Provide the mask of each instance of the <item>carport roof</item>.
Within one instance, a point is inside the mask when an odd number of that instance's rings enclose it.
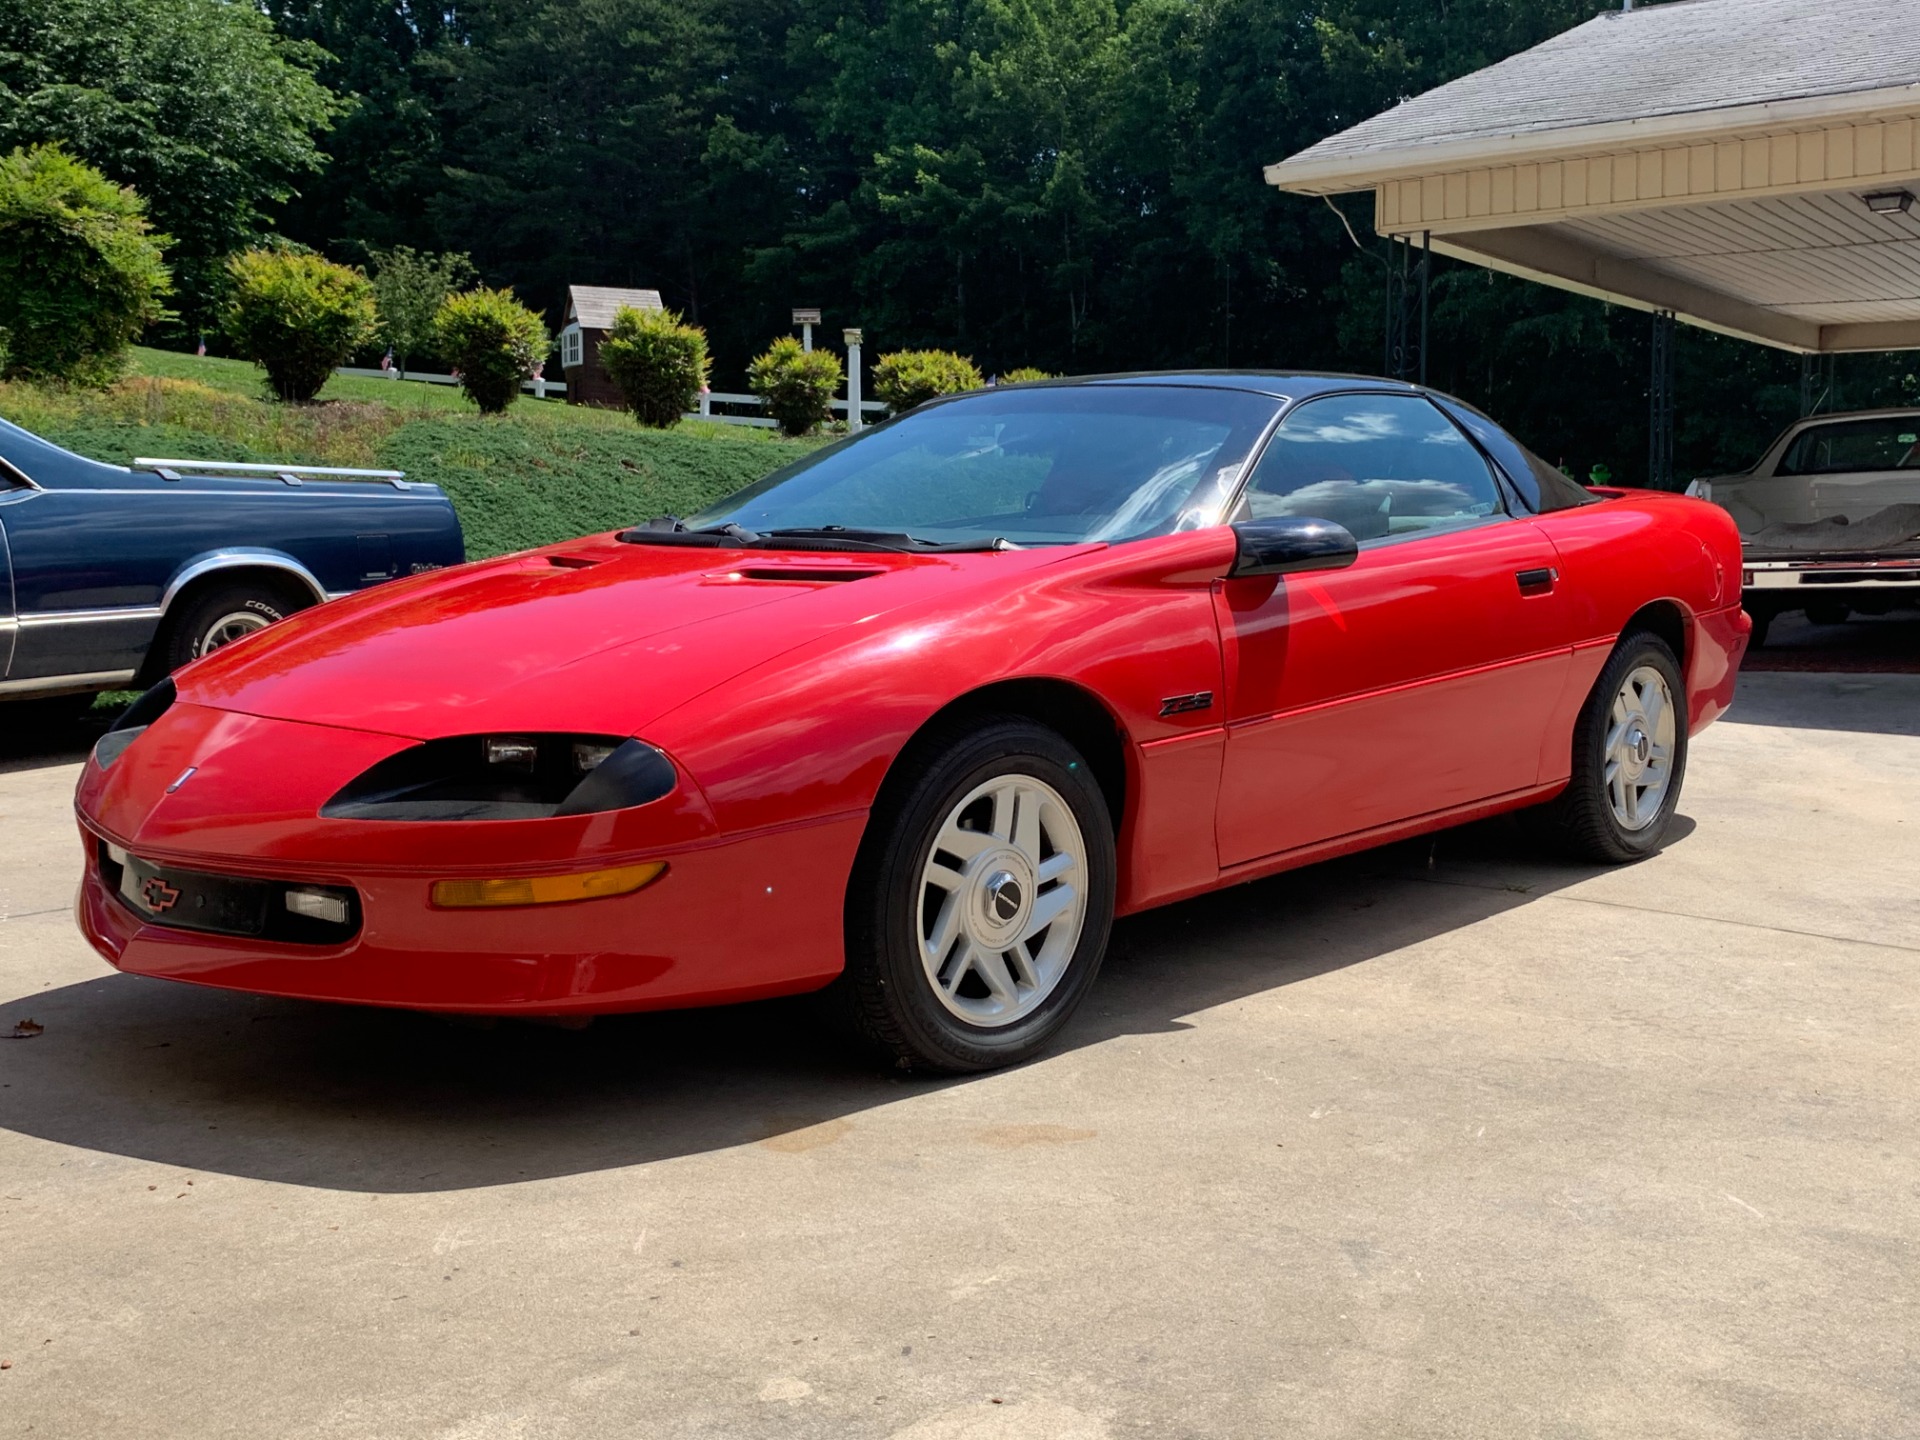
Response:
[[[1670,309],[1691,322],[1790,349],[1812,352],[1920,346],[1920,216],[1870,213],[1863,197],[1920,182],[1920,29],[1911,0],[1677,0],[1673,3],[1607,13],[1517,56],[1414,98],[1266,170],[1268,181],[1291,192],[1326,195],[1372,187],[1381,234],[1431,235],[1437,251],[1641,308]]]

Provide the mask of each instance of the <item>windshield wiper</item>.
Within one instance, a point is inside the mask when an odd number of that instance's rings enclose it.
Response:
[[[751,545],[761,539],[757,533],[731,523],[715,526],[690,529],[676,516],[662,515],[619,533],[616,539],[627,543],[686,546],[709,548],[740,547]]]
[[[903,553],[960,553],[1016,549],[1020,546],[999,536],[957,542],[935,542],[901,532],[863,529],[834,525],[814,527],[785,527],[759,533],[733,523],[690,529],[675,516],[660,516],[619,534],[618,539],[628,543],[723,548],[884,551]]]
[[[769,541],[811,540],[908,553],[960,553],[1019,548],[1002,537],[985,537],[975,540],[948,542],[931,541],[902,532],[863,529],[834,525],[816,527],[785,527],[765,532],[758,543],[760,548],[766,548]]]

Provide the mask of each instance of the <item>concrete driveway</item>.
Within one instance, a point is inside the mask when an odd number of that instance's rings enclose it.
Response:
[[[1695,746],[1680,838],[1650,863],[1605,874],[1537,862],[1511,828],[1495,824],[1278,879],[1125,923],[1093,1000],[1055,1054],[1019,1071],[950,1084],[903,1081],[857,1066],[814,1038],[795,1004],[620,1020],[578,1034],[257,1000],[114,975],[81,944],[66,910],[79,866],[68,810],[76,752],[15,755],[0,778],[0,1036],[30,1017],[45,1033],[0,1048],[0,1435],[129,1437],[895,1437],[899,1440],[1091,1440],[1095,1437],[1887,1437],[1920,1435],[1920,890],[1920,676],[1749,676],[1735,715]]]

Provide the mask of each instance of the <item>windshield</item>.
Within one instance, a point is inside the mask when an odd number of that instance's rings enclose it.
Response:
[[[807,457],[683,522],[689,530],[733,524],[758,533],[828,526],[901,533],[937,543],[999,538],[1022,546],[1129,540],[1217,522],[1254,444],[1280,406],[1273,398],[1233,390],[1136,385],[1101,385],[986,391],[918,410]]]

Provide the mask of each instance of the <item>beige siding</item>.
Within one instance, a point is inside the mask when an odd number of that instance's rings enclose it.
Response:
[[[1386,182],[1376,190],[1376,226],[1384,233],[1468,231],[1494,225],[1530,225],[1597,212],[1759,197],[1820,188],[1920,180],[1920,114],[1744,138],[1713,144],[1688,144],[1454,172]]]

